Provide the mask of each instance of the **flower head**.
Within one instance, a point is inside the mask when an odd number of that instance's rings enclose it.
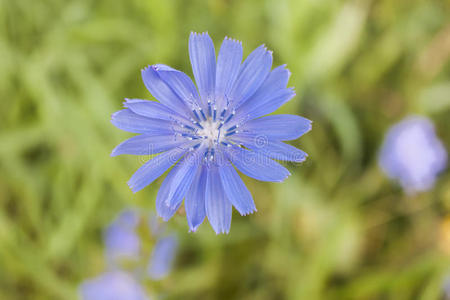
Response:
[[[433,186],[438,174],[445,169],[447,161],[447,154],[443,145],[436,135],[432,121],[423,117],[413,116],[405,119],[391,128],[387,134],[380,155],[379,162],[381,167],[389,177],[398,180],[407,193],[411,193],[428,190]]]
[[[141,134],[125,141],[113,150],[112,156],[121,154],[150,155],[159,154],[136,171],[128,183],[135,193],[151,183],[174,165],[166,177],[157,195],[156,206],[158,214],[165,220],[170,219],[181,204],[184,197],[187,218],[190,230],[195,231],[206,216],[216,233],[229,233],[232,205],[244,216],[257,210],[251,195],[237,173],[236,168],[244,174],[262,181],[281,182],[290,175],[289,171],[273,159],[298,162],[305,160],[306,153],[282,141],[296,139],[311,129],[311,121],[296,115],[279,115],[263,116],[273,112],[295,95],[293,89],[286,87],[290,73],[283,65],[272,70],[272,53],[263,46],[257,47],[242,63],[243,51],[241,42],[228,38],[224,39],[216,60],[213,42],[207,33],[200,34],[192,33],[189,42],[189,53],[197,88],[187,75],[166,65],[156,64],[142,70],[142,78],[148,90],[159,102],[128,98],[124,103],[125,109],[112,114],[112,123],[120,129]]]

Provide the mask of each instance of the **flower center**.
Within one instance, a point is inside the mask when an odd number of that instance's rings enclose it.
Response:
[[[221,122],[215,121],[215,122],[210,118],[207,119],[207,120],[201,123],[200,123],[203,128],[204,129],[200,129],[197,133],[198,135],[199,136],[203,138],[208,142],[210,147],[217,143],[220,143],[222,139],[221,132],[220,127],[219,129],[220,123]]]
[[[212,104],[209,100],[207,109],[203,110],[199,107],[192,107],[193,117],[190,119],[193,125],[180,124],[186,131],[180,134],[182,136],[196,143],[190,148],[193,150],[201,146],[206,146],[206,151],[204,155],[206,161],[213,161],[217,152],[216,150],[220,147],[230,147],[233,145],[229,140],[230,136],[238,133],[238,124],[230,126],[230,120],[232,120],[235,115],[235,110],[230,111],[226,108],[219,112]]]

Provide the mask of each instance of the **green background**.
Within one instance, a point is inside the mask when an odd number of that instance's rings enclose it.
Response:
[[[398,185],[385,178],[377,164],[377,155],[387,129],[408,114],[422,114],[433,119],[438,134],[448,149],[450,142],[450,3],[446,1],[420,0],[337,1],[313,0],[219,1],[57,0],[0,0],[0,299],[76,299],[80,281],[99,275],[104,269],[102,231],[123,208],[133,206],[151,212],[160,180],[134,195],[125,183],[142,162],[142,157],[129,156],[109,157],[111,150],[131,134],[116,129],[110,122],[110,114],[120,109],[124,97],[152,99],[140,79],[140,69],[150,64],[164,63],[192,75],[188,55],[188,38],[191,31],[208,31],[218,49],[224,36],[242,40],[245,56],[262,43],[274,52],[274,65],[287,64],[292,74],[289,85],[295,87],[297,96],[278,111],[284,113],[296,113],[313,120],[313,130],[292,144],[302,148],[310,155],[304,164],[287,166],[293,175],[283,183],[263,183],[244,178],[254,198],[259,212],[244,218],[234,212],[230,234],[216,236],[206,221],[195,234],[190,234],[182,210],[167,225],[180,236],[180,248],[174,271],[161,282],[146,282],[148,293],[178,299],[442,299],[442,282],[450,267],[450,172],[441,174],[434,190],[414,196],[406,196]]]

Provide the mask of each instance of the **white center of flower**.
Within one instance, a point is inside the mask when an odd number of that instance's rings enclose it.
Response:
[[[205,150],[204,159],[208,161],[213,161],[222,147],[232,147],[232,141],[229,140],[230,136],[238,133],[239,124],[232,125],[228,122],[234,118],[235,113],[234,109],[230,112],[226,107],[219,113],[209,100],[207,109],[203,110],[199,107],[193,107],[192,110],[193,114],[191,119],[192,123],[192,126],[182,124],[182,127],[190,131],[188,132],[181,133],[181,135],[192,141],[195,141],[195,145],[192,146],[192,150],[196,149],[201,146]]]
[[[205,139],[209,144],[209,146],[211,146],[216,143],[220,143],[222,139],[221,133],[219,129],[220,123],[221,122],[215,122],[210,119],[207,119],[207,120],[201,123],[201,126],[204,128],[198,130],[197,134]]]

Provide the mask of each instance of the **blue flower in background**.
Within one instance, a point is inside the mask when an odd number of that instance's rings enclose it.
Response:
[[[168,275],[172,268],[173,263],[178,246],[178,241],[176,236],[172,234],[168,235],[163,228],[151,214],[148,219],[148,228],[155,240],[155,244],[150,257],[144,255],[141,250],[141,238],[136,232],[141,216],[137,210],[128,209],[123,211],[107,228],[104,235],[106,257],[108,265],[114,269],[122,267],[122,262],[131,261],[138,262],[144,260],[149,262],[145,274],[154,280],[159,280]]]
[[[130,209],[123,212],[109,225],[105,231],[104,236],[106,258],[109,264],[117,264],[124,260],[136,260],[139,258],[141,249],[141,241],[138,235],[136,234],[135,229],[139,222],[139,212]]]
[[[141,248],[142,240],[137,232],[138,226],[141,220],[141,214],[136,209],[127,209],[120,213],[118,217],[106,228],[104,235],[106,260],[109,271],[95,278],[87,280],[80,286],[80,293],[83,300],[140,300],[149,299],[146,295],[145,291],[141,285],[140,281],[146,277],[155,280],[161,280],[169,274],[172,268],[178,246],[178,240],[175,235],[166,233],[165,228],[158,223],[153,214],[149,216],[147,225],[152,238],[154,239],[154,245],[150,255],[143,253]],[[125,261],[137,262],[131,267],[121,263]]]
[[[174,259],[176,252],[178,242],[175,236],[168,236],[160,239],[154,248],[149,262],[148,267],[147,273],[151,279],[155,280],[159,280],[167,276],[171,270]]]
[[[311,129],[311,121],[296,115],[265,115],[273,112],[295,95],[293,89],[286,87],[290,73],[283,65],[272,70],[272,52],[261,46],[254,50],[242,64],[243,50],[240,42],[229,38],[224,39],[216,61],[214,45],[207,33],[200,34],[192,33],[189,40],[189,53],[197,88],[187,75],[166,65],[156,64],[142,70],[142,78],[148,90],[159,102],[128,98],[124,103],[125,109],[112,114],[112,123],[122,130],[141,134],[124,141],[113,150],[112,156],[123,154],[144,155],[160,154],[140,167],[127,183],[135,193],[151,183],[174,165],[164,181],[157,195],[156,206],[158,214],[166,221],[172,217],[184,198],[187,220],[191,231],[195,231],[207,215],[210,223],[216,233],[229,233],[233,205],[242,216],[253,213],[256,209],[251,195],[235,169],[246,175],[262,181],[281,182],[290,175],[289,171],[273,159],[297,162],[303,162],[308,154],[282,141],[295,140]]]
[[[405,119],[392,127],[386,135],[384,144],[380,153],[379,164],[389,177],[398,180],[407,193],[411,193],[428,190],[432,188],[439,173],[445,169],[447,161],[447,153],[443,145],[436,135],[432,121],[423,117],[413,116]]]
[[[143,288],[129,273],[121,271],[114,271],[105,273],[96,278],[85,281],[80,288],[80,292],[82,300],[149,300]]]

